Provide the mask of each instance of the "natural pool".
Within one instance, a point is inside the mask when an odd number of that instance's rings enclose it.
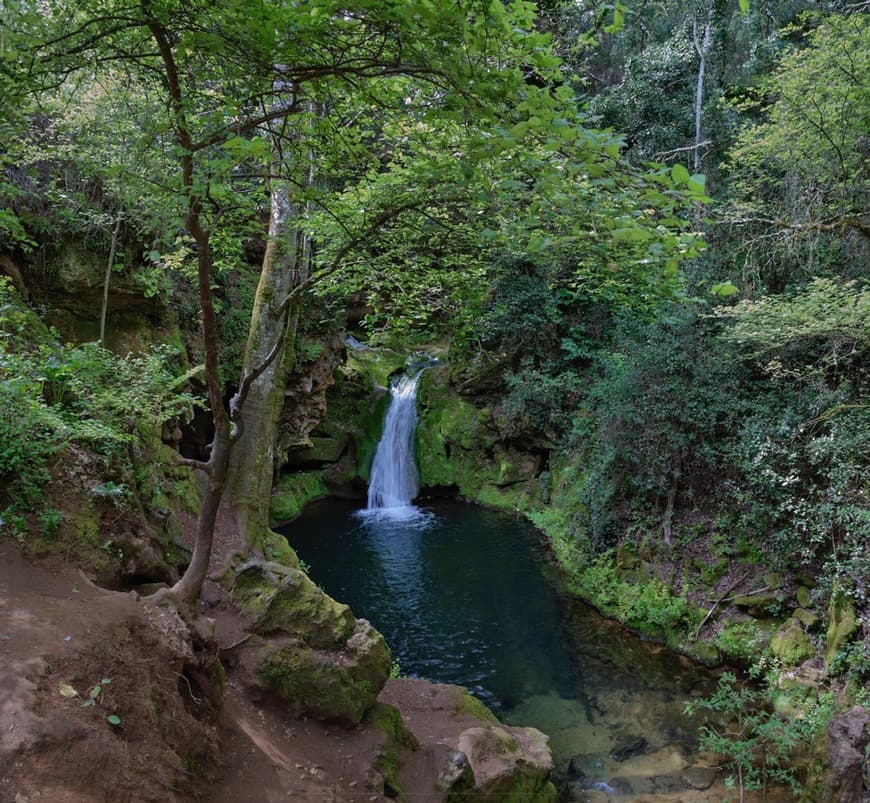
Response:
[[[309,568],[312,578],[331,595],[350,605],[356,616],[369,619],[387,638],[402,674],[466,686],[508,723],[536,727],[549,734],[558,772],[606,790],[615,799],[684,789],[683,771],[695,762],[697,724],[682,716],[684,701],[693,696],[710,694],[715,683],[707,672],[664,648],[641,641],[564,592],[559,574],[553,567],[539,532],[524,520],[456,501],[438,500],[418,508],[402,508],[397,511],[360,511],[354,503],[332,499],[309,506],[301,516],[282,530]]]

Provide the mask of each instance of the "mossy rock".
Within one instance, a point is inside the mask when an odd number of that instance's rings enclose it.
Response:
[[[800,622],[795,618],[791,618],[776,631],[770,641],[770,652],[786,666],[795,666],[816,655],[815,649],[810,639],[804,631]]]
[[[253,619],[251,630],[260,635],[286,634],[299,640],[309,647],[321,649],[340,649],[355,630],[357,623],[349,607],[334,600],[313,583],[302,571],[275,563],[253,560],[245,563],[237,571],[232,581],[231,594],[237,605]]]
[[[289,544],[286,538],[278,533],[268,530],[260,540],[258,545],[264,556],[268,561],[280,564],[283,566],[297,569],[301,569],[299,559],[295,551]]]
[[[403,793],[403,787],[399,776],[402,766],[402,755],[404,751],[416,751],[421,748],[417,739],[406,726],[399,710],[388,704],[376,702],[365,715],[365,723],[382,731],[387,739],[380,749],[376,767],[384,776],[386,782],[397,794],[400,799]]]
[[[451,694],[454,704],[454,711],[458,714],[470,715],[482,723],[486,724],[497,725],[499,721],[493,713],[484,703],[474,696],[464,687],[454,686],[451,690]]]
[[[323,479],[323,472],[299,472],[283,474],[274,485],[270,502],[269,516],[273,526],[296,518],[307,504],[313,501],[327,497],[330,493]]]
[[[468,757],[476,783],[470,791],[458,790],[446,798],[451,803],[463,803],[482,799],[510,803],[556,803],[556,791],[549,779],[553,764],[547,736],[533,728],[507,728],[500,726],[467,728],[458,738],[458,749]]]
[[[354,632],[338,650],[317,650],[295,640],[280,642],[270,641],[263,649],[256,674],[259,683],[289,704],[298,714],[349,725],[358,724],[369,709],[376,703],[377,697],[389,676],[391,656],[383,637],[364,620],[357,620]]]
[[[764,593],[752,594],[734,597],[733,604],[737,607],[743,609],[751,616],[758,618],[765,618],[770,616],[769,608],[778,606],[782,601],[782,595],[772,592],[766,592]]]
[[[793,616],[796,619],[807,629],[811,629],[819,623],[820,619],[819,615],[810,609],[804,608],[799,608],[794,611]]]
[[[687,650],[691,657],[708,667],[713,667],[719,665],[722,659],[720,651],[714,643],[707,641],[699,641],[687,645]]]
[[[809,608],[811,605],[811,593],[809,589],[804,586],[799,586],[796,592],[796,599],[800,608]]]
[[[418,750],[420,746],[418,740],[407,727],[399,710],[393,706],[378,701],[367,713],[365,719],[366,723],[384,732],[392,744],[411,750]]]
[[[775,572],[771,572],[764,575],[764,581],[765,585],[773,589],[777,590],[781,588],[783,584],[783,579],[781,574]]]
[[[832,596],[828,608],[828,626],[826,634],[826,640],[825,661],[826,665],[830,664],[841,648],[857,630],[858,624],[854,603],[841,591],[836,591]]]

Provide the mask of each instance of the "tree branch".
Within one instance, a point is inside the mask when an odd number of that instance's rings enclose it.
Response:
[[[763,225],[771,227],[796,231],[835,231],[851,228],[857,230],[866,237],[870,239],[870,223],[864,222],[859,215],[855,217],[845,217],[813,222],[801,223],[780,219],[756,217],[751,217],[732,219],[721,219],[716,221],[716,225]]]

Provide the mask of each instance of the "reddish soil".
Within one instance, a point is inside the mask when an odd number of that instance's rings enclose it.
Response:
[[[174,613],[152,607],[135,594],[110,591],[94,586],[83,573],[56,558],[31,563],[12,541],[0,539],[0,803],[142,803],[198,800],[213,803],[269,803],[283,801],[351,803],[386,801],[384,777],[378,768],[387,738],[381,729],[365,724],[349,729],[300,718],[274,701],[258,697],[233,667],[244,643],[222,655],[228,668],[222,701],[209,701],[215,687],[203,681],[202,656],[192,655],[188,629]],[[381,699],[402,709],[405,722],[421,743],[402,779],[405,794],[415,802],[440,800],[433,784],[450,746],[462,730],[481,723],[471,715],[456,711],[454,688],[418,681],[402,680],[389,682]],[[243,639],[244,627],[215,582],[207,583],[204,614],[215,619],[215,640],[225,648]]]

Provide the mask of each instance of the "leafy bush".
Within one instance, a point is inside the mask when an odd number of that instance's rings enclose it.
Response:
[[[178,357],[169,346],[157,346],[145,354],[122,357],[110,353],[97,344],[65,345],[50,337],[29,338],[29,331],[39,328],[39,321],[15,297],[7,282],[0,286],[0,405],[16,414],[0,418],[0,480],[9,504],[3,519],[8,521],[39,505],[51,458],[69,444],[79,443],[101,457],[106,468],[114,463],[116,470],[123,470],[130,460],[126,445],[155,438],[162,424],[174,417],[188,415],[196,401],[185,389],[187,376],[176,377],[171,368]],[[42,530],[50,536],[61,523],[49,510],[43,511]],[[108,482],[104,487],[123,487]]]
[[[810,745],[831,714],[828,703],[819,704],[813,700],[811,716],[785,718],[764,708],[771,692],[751,684],[739,682],[732,672],[726,672],[721,676],[716,692],[708,698],[686,703],[684,713],[689,716],[702,709],[712,713],[712,720],[701,729],[701,744],[704,749],[720,754],[726,758],[726,765],[734,772],[726,780],[727,785],[737,788],[741,802],[747,790],[763,790],[766,800],[768,784],[785,784],[798,794],[800,790],[795,764],[791,759],[800,745]]]
[[[615,348],[600,354],[601,370],[575,420],[574,440],[589,458],[593,470],[587,486],[589,509],[603,516],[617,514],[619,502],[643,510],[656,510],[661,516],[680,502],[694,506],[704,500],[715,505],[715,487],[734,468],[723,447],[746,406],[742,391],[745,374],[729,357],[728,349],[716,349],[709,322],[693,313],[674,310],[668,317],[648,326],[624,325]],[[603,523],[591,521],[592,529],[601,529]]]

